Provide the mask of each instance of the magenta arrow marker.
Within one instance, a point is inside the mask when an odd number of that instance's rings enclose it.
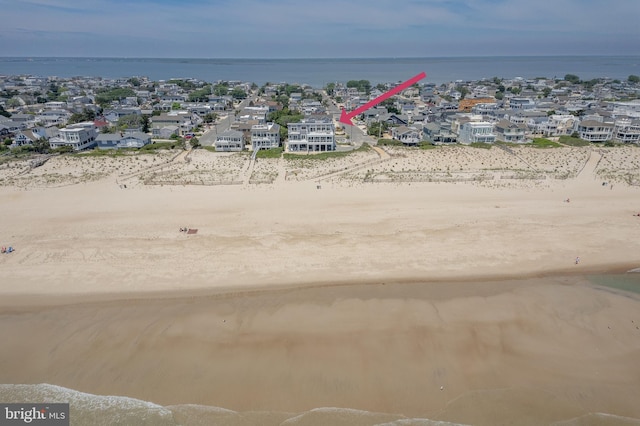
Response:
[[[420,80],[426,77],[426,73],[423,72],[408,80],[392,89],[353,111],[348,113],[343,108],[339,121],[344,124],[353,126],[351,119],[387,99],[411,86]]]

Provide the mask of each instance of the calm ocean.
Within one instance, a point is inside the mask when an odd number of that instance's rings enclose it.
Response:
[[[541,57],[524,56],[520,57],[471,57],[403,58],[339,59],[200,59],[118,58],[0,58],[0,75],[22,75],[70,77],[75,76],[99,76],[107,78],[146,76],[153,80],[177,78],[198,78],[206,81],[229,80],[251,81],[261,85],[268,82],[306,83],[318,88],[330,82],[366,79],[374,83],[404,81],[423,71],[427,73],[426,81],[438,84],[458,80],[474,80],[496,76],[506,78],[562,77],[567,74],[575,74],[585,80],[600,77],[625,79],[632,74],[640,75],[640,56],[545,56]]]

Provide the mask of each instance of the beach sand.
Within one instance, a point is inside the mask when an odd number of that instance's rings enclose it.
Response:
[[[0,257],[0,339],[1,383],[49,383],[100,395],[123,395],[164,405],[201,404],[236,410],[299,413],[319,407],[339,407],[473,424],[544,424],[594,413],[640,418],[637,402],[640,398],[640,343],[638,299],[633,295],[594,288],[581,277],[589,273],[623,271],[638,267],[640,248],[640,187],[635,186],[640,148],[539,150],[523,148],[512,154],[498,149],[448,148],[425,151],[388,149],[385,159],[370,151],[311,167],[301,160],[263,159],[252,165],[247,154],[222,156],[204,152],[191,153],[190,160],[168,154],[156,160],[130,159],[125,171],[117,158],[81,158],[84,173],[68,160],[55,158],[31,171],[16,165],[0,168],[5,184],[0,190],[0,243],[17,251]],[[179,231],[180,227],[198,228],[194,236]]]

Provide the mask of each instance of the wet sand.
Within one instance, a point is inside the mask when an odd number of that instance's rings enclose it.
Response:
[[[551,277],[526,280],[493,282],[357,285],[210,295],[185,298],[110,301],[43,307],[5,309],[0,320],[1,358],[0,383],[51,383],[93,394],[129,396],[162,405],[199,404],[240,411],[301,412],[320,407],[339,407],[472,424],[544,424],[598,412],[640,418],[640,365],[637,361],[640,354],[640,297],[593,287],[578,277]]]

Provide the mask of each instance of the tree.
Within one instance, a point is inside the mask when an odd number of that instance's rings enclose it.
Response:
[[[177,110],[181,109],[181,104],[178,102],[173,102],[171,108],[173,110]]]
[[[580,82],[580,78],[576,75],[572,74],[567,74],[564,76],[564,80],[574,84],[578,84]]]
[[[460,98],[461,100],[464,99],[469,92],[468,88],[464,86],[460,85],[459,84],[456,88],[457,91],[461,94]]]
[[[640,76],[636,75],[629,75],[627,80],[628,80],[629,83],[633,83],[635,84],[640,82]]]
[[[212,91],[211,85],[207,85],[200,89],[195,90],[189,94],[188,101],[191,102],[207,102]]]
[[[197,149],[197,148],[201,147],[201,143],[199,142],[198,138],[194,137],[190,139],[189,142],[193,149]]]
[[[2,105],[0,105],[0,115],[7,117],[11,117],[11,113],[10,113],[4,109]]]
[[[224,96],[228,94],[228,83],[226,82],[216,84],[213,88],[213,91],[214,95],[219,96]]]
[[[122,130],[124,129],[142,127],[143,123],[143,119],[142,115],[136,114],[130,114],[119,118],[118,123],[118,128]]]
[[[290,123],[300,122],[304,116],[301,114],[290,111],[288,108],[284,108],[279,111],[275,111],[269,114],[268,121],[276,123],[280,125],[280,134],[282,141],[288,137],[288,133],[287,124]]]
[[[369,135],[378,137],[383,133],[388,130],[389,126],[388,122],[382,121],[378,121],[370,124],[367,128],[367,134]]]
[[[68,121],[68,124],[78,123],[83,122],[92,121],[94,120],[96,115],[94,111],[85,108],[81,113],[76,113],[72,114]]]
[[[333,96],[335,89],[335,83],[331,82],[333,83],[328,83],[325,88],[326,93],[330,96]]]
[[[116,88],[112,89],[107,89],[100,92],[96,95],[95,99],[96,103],[103,107],[108,106],[112,101],[123,99],[127,97],[135,97],[135,92],[130,88]]]
[[[545,87],[542,92],[543,92],[543,96],[546,98],[547,97],[551,94],[552,90],[551,88],[547,87]]]
[[[347,87],[350,88],[355,88],[360,92],[364,92],[369,95],[371,88],[371,83],[367,80],[351,80],[347,82]]]
[[[235,99],[244,99],[248,96],[247,95],[243,89],[239,87],[235,87],[231,92],[231,96]]]
[[[216,113],[210,113],[212,112],[205,114],[203,117],[203,121],[208,124],[213,123],[217,120],[218,116]]]
[[[33,146],[34,150],[39,153],[47,153],[50,151],[50,147],[49,143],[46,139],[42,138],[39,139],[35,141],[34,140]]]
[[[142,115],[142,132],[144,133],[148,133],[149,131],[149,126],[150,122],[149,120],[149,116],[145,114],[146,115]]]

